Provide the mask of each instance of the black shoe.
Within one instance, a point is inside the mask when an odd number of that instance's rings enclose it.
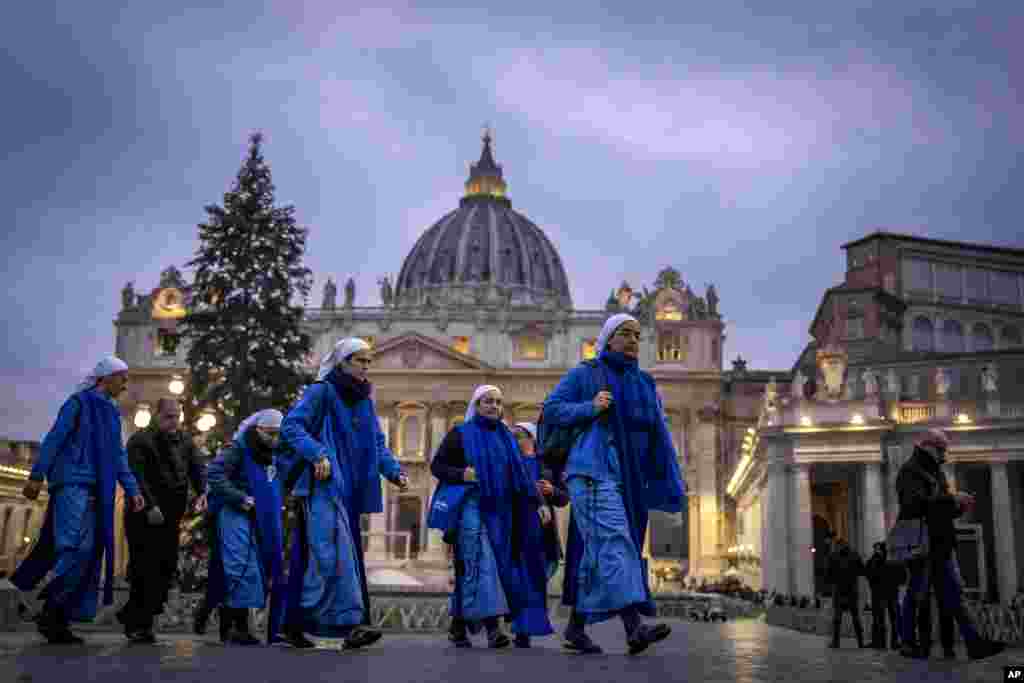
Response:
[[[840,646],[838,642],[834,641],[829,643],[827,647],[831,649],[839,649]]]
[[[956,660],[956,652],[952,649],[944,649],[944,658],[948,660]]]
[[[570,637],[567,633],[563,643],[563,648],[569,651],[581,654],[603,654],[603,649],[591,640],[589,636],[584,633]]]
[[[357,649],[371,645],[381,639],[383,634],[379,631],[361,626],[357,626],[344,641],[343,649]]]
[[[283,641],[297,649],[311,649],[316,647],[315,643],[306,637],[303,631],[299,629],[289,630],[283,635]]]
[[[449,633],[449,641],[457,648],[472,648],[473,646],[467,635],[464,633]]]
[[[918,647],[905,646],[900,651],[901,656],[916,659],[921,659],[925,660],[929,658],[930,654],[929,649]]]
[[[968,650],[968,657],[972,660],[979,660],[994,656],[1002,652],[1006,647],[1005,643],[989,640],[983,640]]]
[[[633,634],[627,641],[630,655],[638,654],[646,649],[650,646],[668,637],[671,633],[671,628],[666,624],[657,624],[653,626],[640,625]]]
[[[869,648],[883,650],[887,649],[885,643],[881,642],[874,641],[869,644]]]
[[[528,635],[521,634],[517,634],[514,641],[515,648],[526,649],[531,648],[531,641]]]
[[[510,638],[499,630],[488,634],[487,638],[488,640],[488,647],[491,649],[499,649],[507,647],[511,642]]]

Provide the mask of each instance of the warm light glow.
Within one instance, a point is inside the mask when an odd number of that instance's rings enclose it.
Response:
[[[31,538],[27,536],[23,537],[23,541],[26,545],[27,544],[31,543]]]
[[[858,414],[854,414],[851,418],[850,423],[856,425],[860,425],[864,424],[864,419],[862,415]]]
[[[184,392],[185,386],[182,378],[178,376],[174,376],[170,382],[168,388],[171,393],[176,396],[180,396]]]
[[[808,427],[812,426],[812,422],[809,416],[802,416],[800,419],[801,426]]]
[[[753,435],[757,432],[756,431],[753,427],[748,427],[746,431],[747,431],[747,434],[752,435]]]
[[[150,423],[152,416],[148,404],[139,404],[137,411],[134,417],[134,423],[137,428],[142,429],[146,428]]]
[[[204,412],[197,421],[196,425],[200,432],[206,432],[213,428],[217,423],[215,415],[209,412]]]
[[[971,422],[971,418],[965,413],[959,413],[956,418],[956,422],[959,424],[968,424]]]

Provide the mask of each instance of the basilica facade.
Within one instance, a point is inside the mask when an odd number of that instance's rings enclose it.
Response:
[[[341,303],[334,280],[328,280],[320,307],[306,309],[303,325],[313,340],[309,369],[341,338],[358,335],[374,346],[376,360],[371,375],[380,422],[391,448],[411,477],[411,489],[401,493],[385,484],[385,513],[363,519],[364,541],[372,568],[399,569],[425,583],[440,579],[447,564],[441,537],[425,529],[427,508],[435,483],[429,472],[429,460],[446,432],[461,421],[473,388],[486,382],[504,389],[508,422],[537,420],[542,402],[565,372],[594,354],[595,339],[608,315],[629,310],[641,320],[643,329],[641,365],[656,377],[690,493],[683,515],[654,515],[646,549],[657,582],[689,575],[715,577],[725,568],[723,540],[730,534],[721,456],[754,421],[768,374],[748,371],[740,363],[728,373],[722,370],[723,321],[713,285],[699,297],[675,269],[662,268],[652,290],[641,296],[609,273],[610,298],[603,310],[574,309],[565,263],[542,229],[512,207],[502,169],[494,160],[490,136],[485,136],[480,160],[472,166],[460,204],[424,231],[402,264],[394,283],[384,277],[377,305],[361,305],[351,278],[343,287]],[[116,320],[116,352],[131,368],[129,388],[121,401],[127,435],[142,425],[159,398],[180,393],[187,376],[184,345],[178,342],[177,326],[189,304],[188,284],[177,270],[169,267],[157,287],[139,295],[130,283],[122,293],[122,308]],[[559,518],[564,536],[568,515]]]

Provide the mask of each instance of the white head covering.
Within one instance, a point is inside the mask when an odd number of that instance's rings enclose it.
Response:
[[[76,393],[96,386],[100,379],[119,372],[123,372],[129,370],[128,366],[125,362],[113,355],[110,355],[103,358],[87,376],[76,387]]]
[[[320,364],[317,376],[317,381],[322,381],[333,369],[336,365],[358,351],[367,350],[371,348],[369,344],[361,338],[352,337],[340,340],[335,346],[322,360]]]
[[[535,424],[531,422],[521,422],[514,425],[514,426],[527,432],[532,438],[536,443],[537,437],[537,429]]]
[[[280,428],[284,416],[281,412],[275,409],[266,409],[257,412],[245,419],[239,426],[234,435],[233,439],[239,439],[251,426],[255,425],[261,427]]]
[[[470,402],[464,417],[464,422],[469,422],[476,415],[477,411],[476,405],[479,399],[487,393],[492,391],[497,392],[500,396],[502,393],[498,387],[491,385],[481,385],[476,388],[473,394]]]
[[[608,341],[622,324],[628,321],[638,322],[636,318],[629,314],[621,313],[612,316],[605,322],[597,339],[595,352],[598,356],[604,351]]]

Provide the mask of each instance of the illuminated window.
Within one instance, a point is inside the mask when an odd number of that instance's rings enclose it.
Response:
[[[584,340],[581,352],[583,360],[589,360],[596,357],[596,339]]]
[[[517,338],[516,343],[516,349],[517,355],[520,360],[540,361],[546,359],[546,340],[542,337],[538,335],[525,335]]]
[[[658,309],[656,313],[656,320],[675,321],[679,321],[683,319],[683,314],[681,308],[674,301],[665,301]]]
[[[453,337],[452,348],[457,352],[468,355],[470,351],[470,338],[463,336]]]
[[[657,360],[663,362],[680,362],[686,359],[686,348],[688,345],[688,339],[681,331],[675,330],[664,330],[659,332],[658,337],[658,349]]]
[[[180,336],[172,331],[159,329],[157,333],[157,342],[155,352],[157,356],[172,356],[176,353],[180,339]]]

